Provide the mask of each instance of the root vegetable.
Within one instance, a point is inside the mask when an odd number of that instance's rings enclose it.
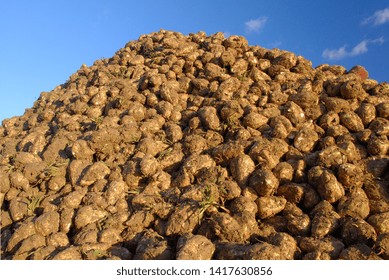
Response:
[[[286,214],[287,224],[287,228],[290,233],[295,236],[306,236],[308,233],[310,229],[311,225],[311,221],[308,215],[306,214],[298,215],[294,215],[288,214],[287,216]]]
[[[362,177],[363,173],[360,167],[356,165],[348,163],[347,163],[340,165],[338,169],[338,176],[337,176],[340,183],[344,186],[348,188],[352,188],[353,187],[357,188],[362,187],[363,182]]]
[[[20,246],[13,256],[13,260],[23,260],[27,259],[30,253],[40,249],[46,246],[46,241],[44,237],[38,234],[35,234],[30,236],[23,240]]]
[[[236,180],[240,187],[244,187],[247,183],[250,175],[255,169],[255,164],[251,158],[247,155],[240,155],[230,161],[230,171],[234,179]]]
[[[378,237],[374,246],[374,249],[377,255],[378,255],[384,259],[387,260],[389,259],[389,233],[386,233],[378,235]]]
[[[258,214],[261,219],[267,218],[273,216],[278,213],[282,211],[285,207],[287,201],[286,199],[282,197],[272,196],[262,196],[264,197],[259,197],[256,201],[258,208]]]
[[[9,240],[7,246],[7,251],[8,251],[12,252],[19,243],[20,242],[33,235],[36,233],[34,223],[31,221],[26,221],[20,225],[12,235]]]
[[[305,121],[305,114],[301,107],[292,101],[290,101],[286,103],[283,111],[283,115],[288,118],[293,125],[297,126]]]
[[[357,98],[363,100],[364,98],[362,97],[366,96],[366,92],[364,91],[360,82],[349,80],[351,81],[346,81],[345,83],[341,85],[340,89],[340,93],[343,98],[348,99],[355,99]]]
[[[304,152],[309,152],[312,150],[316,143],[319,138],[318,134],[316,132],[313,128],[308,126],[300,130],[296,135],[294,139],[294,145],[299,151]]]
[[[359,218],[354,218],[350,217],[350,218],[346,217],[343,222],[342,220],[342,225],[341,234],[345,244],[348,245],[352,244],[365,243],[373,243],[376,241],[377,235],[374,228],[369,224],[363,220]]]
[[[205,128],[213,130],[217,130],[219,128],[220,124],[219,118],[218,118],[216,109],[213,107],[208,107],[206,106],[199,109],[198,114],[202,123]]]
[[[176,208],[172,215],[170,217],[166,225],[166,235],[170,236],[171,235],[177,234],[192,233],[195,228],[198,224],[201,219],[200,209],[192,205],[183,205],[180,207]]]
[[[288,183],[278,187],[277,191],[277,195],[286,198],[287,201],[293,203],[299,203],[302,199],[304,195],[304,187],[298,184],[294,183]]]
[[[251,187],[256,191],[259,196],[266,196],[274,194],[278,188],[279,182],[278,180],[270,170],[264,169],[257,169],[252,175],[250,178],[249,185]]]
[[[107,189],[105,192],[105,197],[109,205],[115,205],[116,202],[121,199],[125,197],[128,186],[122,181],[112,181],[107,188]]]
[[[138,233],[142,232],[142,230],[150,225],[155,219],[154,215],[148,211],[135,211],[131,216],[125,223],[126,227],[122,234],[123,239],[126,241],[132,240]]]
[[[247,214],[253,217],[255,217],[256,214],[258,210],[257,208],[257,204],[249,199],[250,198],[239,196],[241,197],[236,198],[232,201],[231,201],[229,209],[234,216],[236,215],[240,215]]]
[[[252,112],[251,112],[244,117],[243,122],[244,125],[250,127],[254,129],[258,129],[262,126],[268,123],[268,118],[258,113]]]
[[[388,118],[389,116],[389,102],[383,102],[379,104],[376,107],[376,108],[378,112],[379,117],[384,118]]]
[[[364,219],[369,215],[370,211],[369,200],[366,194],[363,189],[359,188],[352,188],[350,192],[341,198],[338,202],[337,210],[339,214],[343,216],[348,215],[354,217],[358,217]]]
[[[273,235],[272,235],[268,238],[267,239],[267,243],[268,242],[275,246],[279,247],[279,248],[281,252],[281,258],[287,260],[291,260],[295,258],[299,250],[297,244],[296,240],[290,235],[286,233],[278,233]]]
[[[378,234],[388,233],[389,231],[389,212],[383,212],[385,213],[377,214],[373,215],[368,218],[368,220],[367,220],[370,225],[372,225],[377,233]]]
[[[281,162],[276,165],[277,166],[273,169],[273,173],[279,181],[280,183],[280,185],[291,182],[293,178],[294,171],[292,165],[286,162]]]
[[[331,206],[320,208],[318,204],[315,209],[312,211],[314,214],[312,221],[311,231],[313,236],[317,238],[322,238],[329,234],[333,232],[337,229],[339,225],[339,221],[340,217],[339,214],[334,211]]]
[[[177,246],[177,254],[176,259],[181,260],[189,259],[190,260],[210,260],[212,257],[215,250],[215,246],[210,240],[205,237],[201,235],[197,235],[187,236],[183,235],[178,241]]]
[[[348,112],[340,113],[340,123],[346,127],[349,131],[354,132],[362,131],[364,128],[363,122],[362,121],[357,114],[351,111],[346,111]]]
[[[241,242],[246,241],[248,237],[241,231],[241,227],[237,221],[237,220],[227,213],[214,212],[211,216],[206,228],[205,231],[206,236],[209,235],[217,237],[220,241],[237,242]],[[199,231],[201,232],[201,228]]]
[[[339,200],[345,193],[343,186],[338,182],[334,174],[326,170],[324,170],[319,179],[318,182],[317,190],[320,196],[331,203],[333,203]]]
[[[47,237],[47,245],[57,247],[65,247],[69,245],[69,240],[66,234],[62,232],[56,232]]]
[[[227,201],[240,196],[242,191],[238,184],[234,181],[224,181],[221,185],[219,189],[220,189],[219,194],[220,192],[221,197]]]
[[[12,199],[9,204],[9,212],[12,219],[15,222],[22,220],[26,215],[27,217],[29,211],[28,207],[30,203],[26,198],[21,198],[17,197],[13,199]],[[31,208],[30,212],[32,210]]]
[[[311,237],[304,237],[300,240],[299,245],[300,249],[305,253],[318,251],[323,253],[327,253],[331,258],[331,259],[335,259],[339,257],[339,255],[344,248],[344,244],[340,241],[336,239],[331,237],[327,237],[319,239]]]
[[[98,220],[103,218],[107,215],[106,211],[98,209],[96,209],[92,206],[88,205],[89,206],[84,206],[78,209],[77,213],[76,213],[74,222],[77,229],[78,228],[79,229],[91,223],[98,221]]]
[[[372,136],[369,141],[367,147],[368,152],[372,155],[385,155],[388,153],[389,149],[389,141],[386,135],[378,136],[372,135]]]
[[[339,259],[346,260],[376,260],[380,259],[367,245],[363,244],[357,244],[349,247],[343,250],[340,254]]]
[[[78,248],[74,246],[71,246],[61,251],[55,255],[52,259],[55,260],[78,260],[82,259],[81,253],[80,253]]]
[[[361,119],[364,125],[365,126],[369,125],[376,117],[376,109],[373,104],[367,103],[362,103],[358,109],[357,112],[358,115]]]
[[[47,236],[58,231],[59,229],[59,220],[60,218],[58,213],[53,211],[54,212],[47,212],[38,217],[35,221],[35,228],[37,233],[43,236]]]
[[[243,36],[224,37],[221,32],[208,36],[203,32],[186,35],[171,31],[160,30],[128,43],[111,58],[99,60],[89,67],[84,65],[63,84],[48,92],[43,92],[33,106],[21,116],[4,120],[0,126],[0,155],[1,257],[5,259],[331,259],[387,259],[387,242],[389,203],[389,139],[389,86],[368,78],[368,72],[360,65],[348,70],[344,66],[323,65],[313,68],[311,62],[288,51],[251,46]]]
[[[231,159],[237,157],[238,155],[243,153],[244,148],[242,144],[238,142],[227,142],[229,143],[222,144],[214,148],[212,152],[213,157],[215,160],[217,164],[221,164],[226,163]]]
[[[369,126],[369,130],[370,129],[375,133],[378,135],[389,135],[389,120],[388,120],[384,118],[375,118],[371,123]]]
[[[331,146],[327,148],[326,148],[318,153],[317,158],[317,164],[325,167],[330,168],[330,167],[343,164],[347,162],[347,157],[345,154],[339,147],[335,146]]]

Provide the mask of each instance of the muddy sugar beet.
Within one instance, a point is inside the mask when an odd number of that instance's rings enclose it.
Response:
[[[48,92],[43,92],[33,106],[22,116],[3,120],[0,130],[1,259],[310,259],[389,259],[389,85],[368,78],[368,73],[361,65],[348,70],[341,66],[320,65],[314,68],[309,60],[287,51],[250,46],[245,38],[238,36],[225,37],[220,33],[209,36],[202,32],[185,36],[179,33],[161,30],[128,43],[111,58],[96,61],[90,68],[84,65],[63,84]]]

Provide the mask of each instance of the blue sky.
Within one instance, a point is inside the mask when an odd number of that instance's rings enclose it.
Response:
[[[221,31],[228,35],[244,35],[248,40],[250,45],[260,45],[267,48],[278,48],[288,50],[303,56],[312,61],[314,66],[325,63],[342,65],[349,69],[355,65],[364,65],[372,77],[380,82],[389,81],[389,1],[365,0],[341,1],[337,0],[315,1],[302,0],[286,1],[276,0],[238,1],[218,0],[174,1],[166,0],[162,1],[86,0],[40,0],[14,0],[0,2],[0,120],[24,113],[25,108],[31,107],[42,91],[49,91],[63,83],[83,64],[92,65],[95,60],[105,57],[110,57],[129,41],[138,39],[140,35],[164,29],[178,31],[186,34],[204,31],[209,35]]]

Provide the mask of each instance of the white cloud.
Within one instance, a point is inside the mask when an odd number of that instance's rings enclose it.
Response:
[[[384,43],[385,41],[384,37],[382,35],[381,37],[374,40],[370,40],[370,43],[380,44],[380,45]]]
[[[351,56],[356,56],[367,52],[368,51],[367,44],[370,42],[367,40],[363,40],[354,47],[353,48],[349,54]]]
[[[383,37],[382,37],[372,40],[364,40],[359,43],[350,50],[352,51],[347,51],[346,46],[343,46],[338,49],[325,49],[322,54],[322,57],[332,60],[342,59],[343,58],[348,57],[352,57],[360,55],[364,53],[368,52],[368,44],[381,44],[385,41]]]
[[[347,56],[346,46],[344,46],[342,47],[334,50],[326,49],[323,51],[322,55],[324,58],[335,59],[340,59],[346,56]]]
[[[378,25],[385,24],[383,23],[389,22],[389,6],[388,8],[384,8],[386,9],[376,11],[373,15],[363,20],[361,23],[363,25],[369,24]]]
[[[266,23],[268,19],[267,17],[259,17],[261,18],[253,19],[250,20],[246,22],[245,21],[246,31],[250,33],[251,32],[258,32],[263,28]]]

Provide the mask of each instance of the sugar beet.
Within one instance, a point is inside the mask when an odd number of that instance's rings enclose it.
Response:
[[[125,45],[110,58],[98,60],[91,66],[84,65],[63,84],[48,92],[42,92],[32,108],[25,111],[24,115],[4,120],[0,128],[1,259],[303,259],[388,259],[389,167],[389,85],[368,78],[368,72],[360,65],[348,70],[342,66],[320,65],[314,68],[309,60],[288,51],[251,46],[243,36],[225,37],[221,32],[208,36],[203,32],[186,36],[177,32],[162,30],[141,37]]]

